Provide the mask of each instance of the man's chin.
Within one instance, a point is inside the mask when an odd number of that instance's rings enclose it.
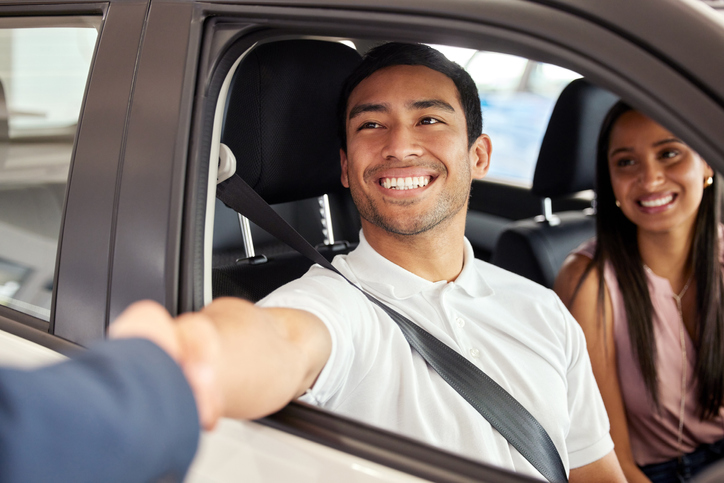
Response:
[[[383,231],[389,235],[403,237],[410,237],[423,234],[432,230],[440,225],[445,220],[412,220],[408,217],[405,223],[401,223],[397,219],[391,220],[379,216],[363,217],[368,223],[378,229]]]

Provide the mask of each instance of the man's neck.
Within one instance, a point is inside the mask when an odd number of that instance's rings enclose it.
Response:
[[[389,232],[362,219],[362,227],[365,238],[372,248],[385,258],[408,271],[430,281],[435,282],[443,280],[454,281],[462,271],[464,259],[464,216],[461,223],[455,220],[450,220],[443,222],[446,226],[439,225],[432,229],[418,235],[400,235]]]

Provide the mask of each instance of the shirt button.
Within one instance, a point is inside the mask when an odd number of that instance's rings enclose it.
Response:
[[[458,317],[456,320],[457,325],[461,328],[465,326],[465,320],[461,318]]]
[[[476,359],[479,357],[480,353],[478,349],[474,348],[472,349],[470,349],[470,355],[471,357]]]

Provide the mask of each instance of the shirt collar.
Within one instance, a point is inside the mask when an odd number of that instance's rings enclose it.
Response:
[[[431,282],[416,275],[406,270],[387,259],[374,250],[366,240],[361,230],[359,246],[346,257],[347,264],[358,280],[378,292],[399,299],[405,299],[429,290],[438,290],[448,286],[459,288],[472,297],[483,297],[495,293],[485,280],[480,270],[476,269],[473,250],[468,240],[464,238],[464,263],[462,271],[455,281],[449,283],[445,281]]]

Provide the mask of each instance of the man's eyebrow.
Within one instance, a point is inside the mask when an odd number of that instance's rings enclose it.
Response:
[[[454,113],[455,111],[452,105],[442,100],[436,99],[425,99],[423,100],[412,101],[406,106],[409,108],[418,110],[432,108],[437,108],[446,111]]]
[[[366,104],[361,104],[356,106],[351,109],[349,115],[348,120],[351,120],[355,117],[363,113],[368,112],[387,112],[389,109],[389,105],[385,103],[382,104],[368,103]]]

